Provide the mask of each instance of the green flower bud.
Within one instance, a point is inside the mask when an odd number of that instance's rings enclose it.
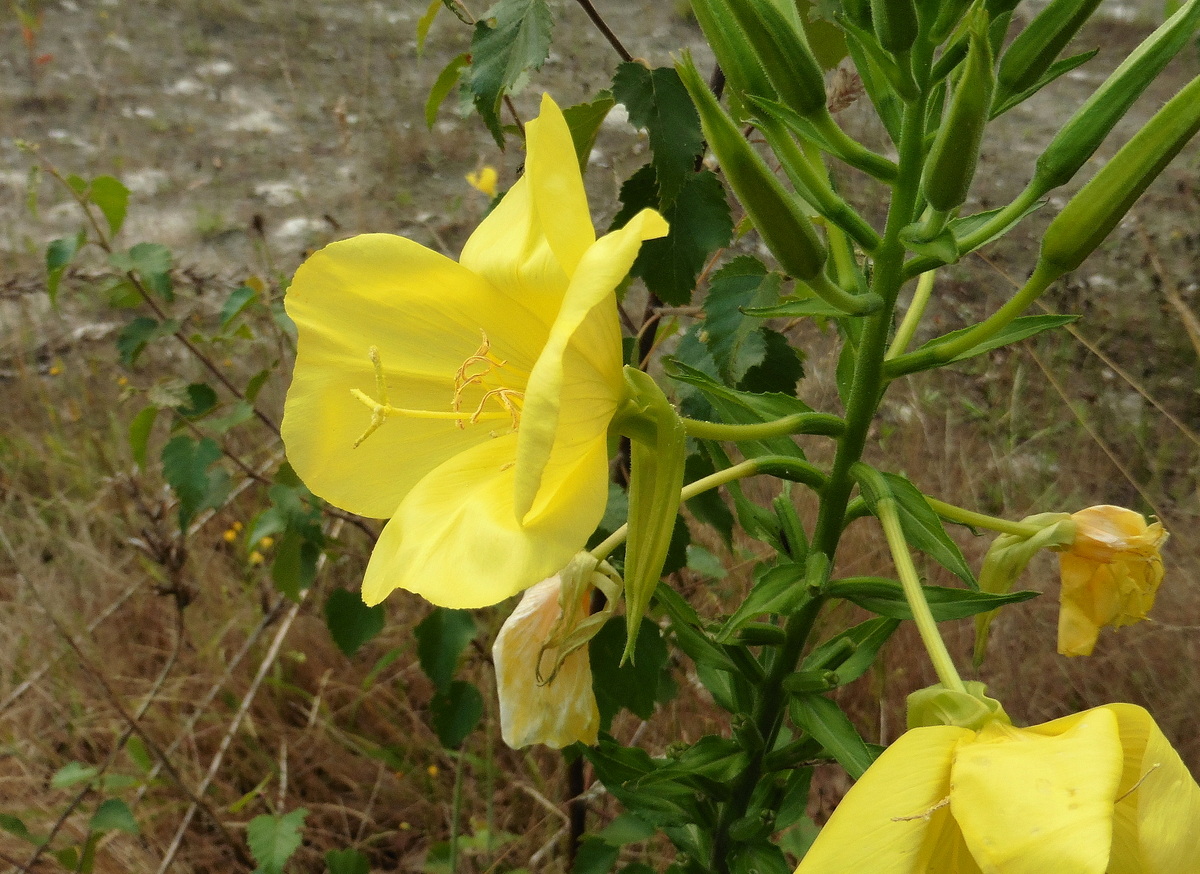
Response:
[[[812,53],[804,36],[770,0],[740,0],[729,5],[757,55],[758,60],[782,102],[801,115],[823,112],[826,106],[826,93],[823,73]]]
[[[985,694],[986,686],[979,681],[965,681],[966,692],[953,691],[939,684],[912,692],[907,699],[907,727],[911,729],[927,726],[950,725],[977,731],[990,722],[1012,723],[1001,703]]]
[[[1075,269],[1108,235],[1150,184],[1200,128],[1200,76],[1167,103],[1067,204],[1051,223],[1042,240],[1040,262],[1061,274]]]
[[[1055,60],[1078,30],[1090,17],[1100,0],[1052,0],[1013,41],[1001,58],[997,73],[999,87],[997,97],[998,103],[1033,86]]]
[[[918,20],[913,0],[871,0],[870,4],[873,28],[881,46],[890,53],[897,54],[907,52],[915,42],[918,34]]]
[[[923,188],[926,199],[934,209],[945,211],[956,209],[965,201],[975,170],[982,138],[989,116],[995,79],[991,49],[987,37],[987,14],[980,11],[972,23],[969,47],[963,72],[954,90],[949,109],[939,128],[934,144],[925,164]]]
[[[693,12],[732,90],[739,95],[746,93],[770,98],[775,96],[775,92],[744,31],[732,11],[736,5],[724,0],[692,0],[691,4]]]

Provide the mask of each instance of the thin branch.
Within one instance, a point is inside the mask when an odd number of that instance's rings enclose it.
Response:
[[[623,61],[627,62],[634,61],[633,57],[623,45],[589,0],[575,0],[597,28],[617,52]]]

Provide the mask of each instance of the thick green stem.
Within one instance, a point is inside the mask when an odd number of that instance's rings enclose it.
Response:
[[[1039,261],[1030,277],[1020,291],[991,316],[968,330],[943,342],[925,346],[917,351],[899,356],[887,362],[886,377],[892,378],[947,363],[966,352],[992,338],[1006,327],[1030,306],[1061,275],[1061,271]]]
[[[800,413],[769,422],[750,424],[724,424],[684,418],[683,422],[687,436],[699,439],[738,442],[754,441],[797,434],[839,436],[844,429],[844,422],[840,418],[829,413]]]
[[[964,509],[926,496],[926,501],[938,515],[947,520],[972,527],[981,528],[1028,538],[1034,536],[1044,530],[1044,526],[1012,521]]]
[[[930,299],[934,283],[935,271],[930,271],[921,275],[914,293],[913,298],[895,335],[884,360],[889,360],[904,352],[910,343]]]

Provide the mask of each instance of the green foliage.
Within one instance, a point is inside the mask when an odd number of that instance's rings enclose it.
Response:
[[[209,438],[198,440],[187,434],[181,434],[172,438],[162,449],[163,475],[176,494],[179,502],[178,513],[178,523],[181,530],[186,529],[194,516],[199,510],[220,505],[228,488],[228,475],[223,469],[212,467],[223,453],[216,442]]]
[[[325,619],[332,638],[339,648],[347,657],[351,657],[364,645],[380,633],[385,625],[385,611],[381,605],[368,607],[358,594],[342,589],[334,589],[329,595],[325,604]]]
[[[246,828],[247,841],[257,866],[255,874],[284,874],[286,864],[302,843],[302,831],[308,812],[305,808],[299,808],[282,815],[261,815],[251,819]]]
[[[345,850],[331,850],[326,853],[325,858],[328,874],[370,874],[370,861],[367,856],[355,849],[347,849]],[[435,5],[441,6],[441,0],[434,0]]]
[[[430,702],[431,717],[434,729],[443,746],[449,749],[458,748],[469,734],[474,730],[482,718],[484,710],[482,696],[475,686],[465,681],[453,680],[443,689],[439,689]]]
[[[642,719],[651,719],[656,704],[670,697],[673,692],[669,676],[666,672],[669,653],[656,625],[643,617],[632,657],[626,661],[621,660],[627,646],[625,624],[619,617],[607,621],[589,645],[589,655],[602,728],[607,730],[614,716],[624,707]]]
[[[414,630],[417,641],[417,653],[422,669],[440,691],[448,688],[456,671],[460,657],[477,633],[477,628],[469,612],[436,607]]]
[[[499,0],[490,11],[487,19],[476,23],[471,45],[471,74],[469,82],[475,105],[499,146],[504,148],[504,135],[499,116],[500,102],[505,92],[512,89],[527,71],[540,68],[549,54],[553,18],[546,0]]]
[[[703,145],[699,117],[675,69],[667,67],[649,69],[636,61],[619,65],[613,79],[612,92],[615,99],[626,106],[632,126],[647,131],[650,145],[659,207],[667,209],[683,189],[689,177],[695,173],[695,160]]]

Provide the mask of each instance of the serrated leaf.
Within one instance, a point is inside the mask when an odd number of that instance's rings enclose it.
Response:
[[[446,689],[452,681],[460,656],[477,632],[477,627],[469,612],[438,607],[416,626],[414,633],[417,639],[417,653],[422,669],[439,690]]]
[[[611,92],[604,89],[592,101],[573,105],[564,109],[563,114],[567,122],[582,171],[586,168],[600,128],[608,114],[616,102]]]
[[[367,856],[354,849],[347,849],[343,850],[330,850],[324,856],[328,874],[370,874],[370,862]],[[434,4],[441,5],[441,0],[434,0]]]
[[[208,469],[222,454],[219,445],[209,437],[198,441],[184,433],[171,439],[162,450],[163,475],[179,499],[178,517],[181,531],[186,529],[193,516],[208,502],[211,482]]]
[[[874,757],[848,718],[835,702],[820,695],[801,695],[793,698],[790,705],[790,713],[794,722],[822,745],[825,750],[837,760],[854,780],[858,780],[871,764]]]
[[[978,590],[978,584],[972,571],[958,546],[946,533],[942,520],[930,506],[922,493],[906,478],[897,474],[883,473],[896,503],[900,522],[905,538],[909,545],[931,556],[936,561],[960,578],[970,589]]]
[[[348,657],[352,657],[360,648],[383,630],[385,623],[385,611],[382,605],[367,606],[358,594],[340,588],[332,591],[326,601],[324,609],[327,626],[336,645]]]
[[[970,617],[1006,605],[1028,600],[1042,594],[1035,591],[1018,591],[1002,594],[994,594],[965,589],[943,587],[923,586],[922,590],[935,620],[939,622]],[[826,590],[831,597],[843,598],[879,615],[901,620],[914,618],[899,582],[883,578],[860,577],[833,581]]]
[[[112,175],[100,175],[91,180],[89,192],[90,200],[99,208],[105,218],[113,237],[120,231],[126,215],[130,190]]]
[[[766,353],[766,342],[756,323],[743,315],[743,308],[765,306],[777,300],[781,281],[779,274],[770,273],[759,260],[750,256],[739,256],[713,274],[703,305],[705,316],[701,336],[724,380],[730,384],[737,384],[749,368],[761,362]]]
[[[153,243],[139,243],[130,248],[127,252],[114,252],[109,255],[109,263],[118,270],[137,273],[149,289],[170,303],[174,298],[170,275],[172,256],[170,250],[164,245]]]
[[[448,749],[457,749],[478,724],[483,714],[483,699],[477,688],[469,682],[455,680],[450,682],[446,688],[435,693],[430,703],[431,719],[435,732],[443,746]]]
[[[502,95],[516,84],[520,76],[528,70],[541,68],[549,53],[553,18],[546,0],[500,0],[488,13],[487,19],[477,22],[472,38],[470,87],[477,108],[499,146],[504,148],[504,137],[498,111]]]
[[[668,236],[643,243],[630,273],[643,279],[650,290],[666,303],[677,306],[688,304],[700,273],[713,253],[729,244],[733,226],[723,186],[714,174],[706,170],[686,177],[682,187],[669,206],[660,211],[671,227]]]
[[[246,826],[247,843],[257,865],[256,874],[283,874],[285,865],[302,843],[301,831],[308,812],[305,808],[298,808],[284,815],[261,815],[252,819]]]
[[[145,469],[147,460],[147,446],[150,435],[158,414],[158,407],[152,404],[145,407],[131,420],[129,428],[129,443],[133,459],[140,469]]]
[[[140,833],[140,829],[129,806],[123,801],[119,799],[107,799],[100,804],[90,821],[89,827],[92,831],[103,832],[118,830],[135,835]]]
[[[195,419],[202,417],[213,410],[217,406],[218,398],[216,391],[206,383],[191,383],[186,388],[188,403],[177,410],[178,414],[184,418]]]
[[[439,74],[434,83],[427,98],[424,109],[424,116],[427,128],[432,129],[436,121],[440,107],[459,81],[463,69],[470,63],[470,54],[462,53],[451,59]],[[435,5],[441,5],[441,0],[434,0]]]
[[[768,328],[759,328],[758,333],[762,337],[764,351],[762,359],[747,370],[737,385],[740,390],[754,394],[770,394],[795,395],[797,384],[804,376],[801,354],[781,333]]]
[[[593,679],[593,685],[599,710],[602,730],[607,730],[614,716],[623,708],[628,709],[640,718],[648,719],[653,715],[658,696],[661,675],[668,661],[669,653],[657,626],[648,619],[643,618],[634,649],[633,658],[622,664],[621,660],[626,644],[625,621],[618,616],[608,620],[587,646]]]
[[[647,131],[659,193],[661,208],[666,208],[682,190],[689,176],[693,174],[695,158],[701,151],[703,138],[698,114],[674,67],[649,68],[637,62],[625,62],[618,67],[613,79],[612,91],[615,98],[626,107],[632,126]]]

